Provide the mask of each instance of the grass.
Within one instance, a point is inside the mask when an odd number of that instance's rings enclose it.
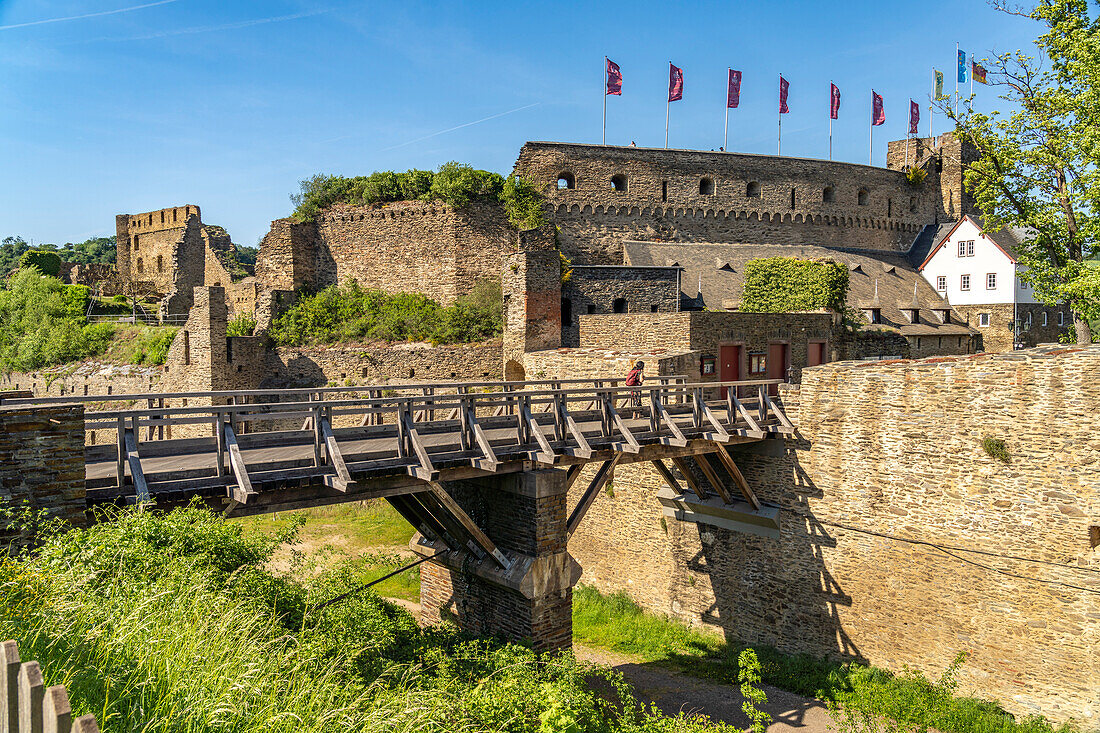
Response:
[[[1039,716],[1018,721],[994,702],[954,696],[956,665],[948,669],[940,680],[930,680],[910,669],[897,676],[885,670],[852,662],[841,662],[805,654],[785,654],[766,646],[753,646],[759,658],[763,683],[808,697],[815,697],[837,705],[861,711],[872,710],[875,718],[899,721],[902,730],[927,730],[927,726],[944,733],[1066,733],[1075,730],[1066,724],[1057,729]],[[736,686],[738,677],[738,655],[747,646],[726,640],[713,633],[689,627],[666,616],[643,611],[626,593],[604,595],[592,587],[580,585],[574,591],[574,641],[633,655],[645,661],[701,677]]]

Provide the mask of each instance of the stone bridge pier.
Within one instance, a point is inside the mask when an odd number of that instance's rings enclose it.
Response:
[[[581,577],[581,568],[567,551],[567,470],[547,469],[445,483],[444,488],[478,526],[482,528],[508,562],[507,569],[491,557],[472,548],[448,551],[444,545],[417,532],[409,546],[421,556],[436,556],[421,566],[422,621],[432,624],[449,618],[464,630],[480,635],[493,635],[513,640],[529,640],[537,651],[551,651],[572,646],[572,589]]]

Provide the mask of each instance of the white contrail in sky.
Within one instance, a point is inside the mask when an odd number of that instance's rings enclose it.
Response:
[[[1,26],[0,31],[32,26],[110,15],[122,13],[178,2],[178,0],[159,0],[154,2],[118,9],[57,18],[45,19]]]
[[[457,130],[524,110],[542,104],[537,102],[492,115],[484,118],[439,131],[411,140],[379,150],[378,152],[385,152],[409,145]]]
[[[87,41],[129,41],[146,40],[177,35],[202,33],[243,28],[268,23],[291,20],[319,15],[331,11],[332,8],[324,9],[279,16],[240,21],[210,26],[204,26],[162,31],[153,33],[122,38],[92,38]]]

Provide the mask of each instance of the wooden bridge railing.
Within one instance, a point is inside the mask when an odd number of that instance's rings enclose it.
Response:
[[[450,435],[455,445],[445,451],[481,471],[496,472],[505,460],[526,459],[547,465],[590,461],[596,443],[617,453],[640,453],[643,441],[685,447],[689,436],[726,444],[735,437],[760,439],[770,432],[791,432],[792,425],[767,392],[780,379],[698,383],[669,382],[632,387],[610,385],[610,381],[584,382],[585,387],[520,389],[531,384],[494,385],[500,391],[476,392],[459,385],[454,394],[441,394],[429,386],[426,393],[337,400],[342,391],[303,401],[116,409],[86,413],[86,430],[115,430],[115,445],[87,446],[88,461],[114,461],[114,481],[118,489],[127,487],[127,467],[137,502],[151,499],[141,458],[203,452],[216,453],[213,472],[237,502],[244,504],[256,493],[249,470],[262,471],[266,480],[325,474],[333,487],[344,492],[354,483],[352,463],[359,473],[373,465],[405,473],[426,482],[439,480],[438,455],[444,448],[426,443],[426,436]],[[241,449],[313,445],[309,466],[290,467],[276,476],[261,466],[247,465]],[[215,438],[158,439],[168,426],[209,425]],[[373,440],[371,454],[346,455],[347,441]],[[337,428],[334,420],[351,416],[354,426]],[[705,399],[724,387],[727,396],[720,400]],[[291,421],[301,429],[277,429]],[[249,436],[240,429],[244,423],[254,427]],[[274,430],[254,430],[267,422]]]
[[[73,719],[67,690],[64,685],[45,687],[40,667],[37,662],[21,663],[17,643],[11,640],[0,643],[0,731],[7,733],[98,733],[98,727],[92,714]]]

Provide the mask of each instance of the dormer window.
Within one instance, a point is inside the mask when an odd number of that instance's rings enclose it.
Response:
[[[951,323],[951,319],[950,315],[951,311],[948,309],[935,309],[934,313],[935,312],[939,319],[941,323],[946,324]]]
[[[881,316],[881,308],[866,308],[862,310],[869,323],[878,324],[882,323]]]
[[[919,323],[919,309],[915,308],[907,308],[903,309],[903,313],[909,321],[911,323],[915,324]]]

